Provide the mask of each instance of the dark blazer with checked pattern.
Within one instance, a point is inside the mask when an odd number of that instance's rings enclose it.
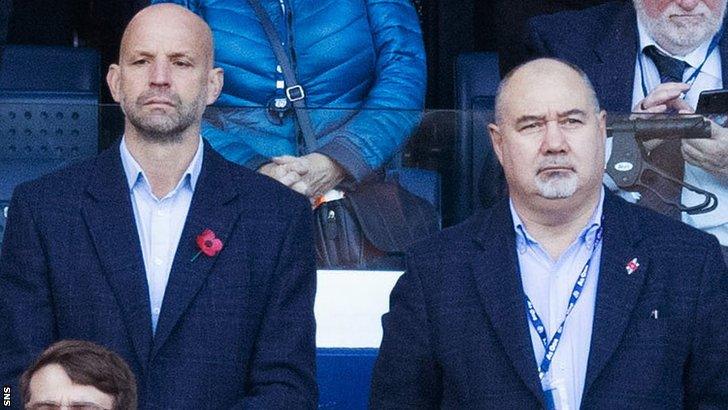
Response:
[[[314,408],[316,403],[314,315],[315,273],[310,207],[305,199],[284,186],[223,159],[206,144],[201,172],[171,270],[156,333],[152,334],[148,289],[129,191],[121,163],[118,145],[95,158],[16,188],[11,202],[0,264],[0,384],[16,386],[18,376],[40,351],[58,339],[86,339],[116,351],[128,362],[137,377],[141,408],[188,409],[252,408],[271,409]],[[191,261],[198,250],[194,238],[206,228],[212,229],[225,245],[216,257],[201,256]],[[14,405],[21,404],[18,389],[14,389]]]
[[[383,318],[384,335],[373,377],[371,404],[372,409],[531,409],[545,406],[530,336],[516,251],[514,229],[507,201],[502,201],[465,222],[414,246],[409,253],[407,269],[392,292],[389,312]],[[609,194],[605,198],[603,242],[594,321],[582,408],[616,409],[728,408],[728,331],[726,309],[728,298],[728,275],[716,238]],[[629,275],[625,265],[635,257],[641,266]],[[650,314],[655,308],[659,313],[657,321]]]

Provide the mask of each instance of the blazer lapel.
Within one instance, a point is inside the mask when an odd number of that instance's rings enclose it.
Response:
[[[107,150],[98,157],[86,189],[89,197],[84,200],[82,205],[83,215],[106,277],[115,295],[128,331],[142,368],[146,368],[152,338],[151,325],[151,314],[148,289],[144,264],[129,191],[120,156],[118,143],[115,148]]]
[[[484,250],[473,262],[473,271],[483,305],[502,344],[518,373],[526,385],[538,399],[543,407],[545,407],[542,389],[537,372],[537,363],[533,351],[525,305],[525,296],[518,266],[515,241],[515,235],[508,200],[503,200],[493,206],[489,219],[485,219],[482,229],[476,239]]]
[[[638,43],[638,33],[635,12],[632,3],[628,2],[622,8],[619,13],[614,19],[614,23],[611,30],[604,35],[595,50],[598,62],[588,73],[593,81],[595,88],[599,93],[599,97],[604,109],[618,113],[626,113],[631,111],[632,94],[635,75],[635,65]]]
[[[612,194],[605,195],[603,239],[591,344],[584,390],[584,397],[616,349],[627,326],[644,282],[648,261],[647,255],[642,255],[637,247],[641,234],[636,216],[626,203]],[[631,273],[627,271],[627,264],[635,258],[639,264],[638,268]]]
[[[205,143],[205,148],[201,173],[196,185],[192,201],[174,259],[165,293],[159,320],[154,338],[152,358],[158,353],[185,311],[205,282],[213,267],[218,256],[210,257],[203,254],[191,261],[199,250],[194,239],[205,229],[211,229],[223,243],[223,254],[227,238],[235,225],[240,212],[233,201],[237,197],[238,193],[235,181],[231,176],[226,162]],[[237,248],[234,252],[243,252]]]

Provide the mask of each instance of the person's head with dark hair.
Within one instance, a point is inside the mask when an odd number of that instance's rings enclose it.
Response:
[[[121,357],[107,349],[90,342],[75,340],[65,340],[56,343],[47,348],[21,376],[20,385],[25,409],[40,410],[56,410],[66,405],[66,408],[92,410],[135,410],[137,406],[136,380],[131,370]]]

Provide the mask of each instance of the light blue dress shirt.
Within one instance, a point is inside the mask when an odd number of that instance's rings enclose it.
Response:
[[[557,348],[549,371],[542,382],[543,388],[557,387],[562,400],[557,405],[557,409],[578,409],[582,398],[590,349],[602,244],[598,242],[596,250],[594,246],[597,232],[601,224],[604,193],[603,188],[601,198],[589,221],[576,239],[557,260],[553,260],[545,250],[527,231],[511,202],[511,211],[515,228],[517,253],[523,287],[543,322],[550,342],[554,334],[564,317],[572,290],[581,271],[588,259],[592,257],[586,282],[578,301],[566,321],[560,343]],[[537,332],[529,322],[530,333],[534,354],[534,371],[540,365],[546,351]],[[524,316],[526,310],[524,301]]]
[[[708,213],[693,215],[682,213],[682,220],[686,223],[716,236],[723,247],[728,245],[728,182],[696,166],[686,163],[684,171],[684,181],[718,195],[718,205],[716,209]],[[699,96],[703,90],[723,89],[721,55],[717,46],[708,57],[690,89],[685,95],[685,102],[695,110]],[[687,80],[705,59],[711,40],[707,40],[693,51],[684,57],[674,56],[664,50],[651,38],[642,24],[638,20],[638,28],[640,45],[640,51],[650,45],[655,45],[663,54],[685,61],[690,65],[683,74],[683,81]],[[643,70],[640,70],[639,61],[635,61],[635,78],[633,86],[632,106],[644,98],[642,87],[642,74],[648,91],[660,84],[660,78],[656,67],[650,58],[642,52],[637,55],[642,61]],[[689,207],[703,203],[703,196],[683,188],[681,202]]]
[[[150,299],[152,328],[154,333],[160,315],[164,295],[173,261],[191,202],[195,186],[202,167],[203,153],[203,143],[201,138],[195,155],[174,189],[161,199],[155,196],[144,172],[141,167],[128,150],[123,137],[120,145],[121,159],[129,187],[132,205],[143,256]]]

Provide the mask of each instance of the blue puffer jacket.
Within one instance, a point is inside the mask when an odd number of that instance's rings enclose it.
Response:
[[[306,101],[318,139],[317,151],[334,159],[357,181],[384,165],[403,144],[416,127],[424,102],[426,83],[426,63],[418,18],[410,0],[260,0],[283,39],[291,39],[286,46],[292,48],[298,80],[307,93]],[[216,65],[225,69],[225,82],[222,94],[215,107],[207,110],[203,134],[217,150],[230,160],[255,169],[274,156],[300,154],[294,115],[287,115],[280,122],[264,108],[281,93],[276,88],[276,80],[282,80],[282,75],[276,72],[277,62],[263,30],[247,0],[173,0],[203,17],[212,28],[215,43]],[[291,17],[283,16],[282,1]]]

